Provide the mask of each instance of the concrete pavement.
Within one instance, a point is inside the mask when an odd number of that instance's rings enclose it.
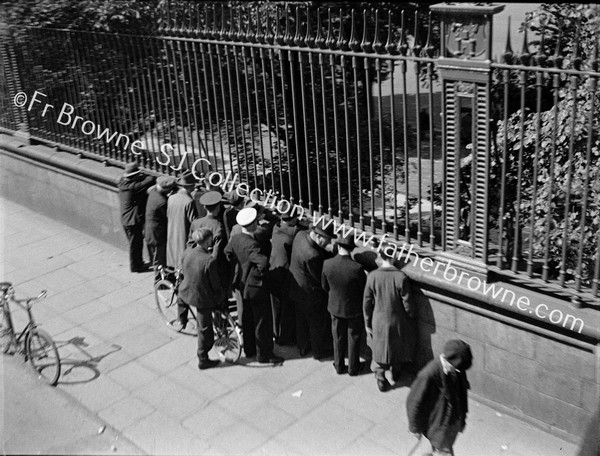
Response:
[[[48,289],[48,297],[36,304],[34,311],[37,321],[56,339],[63,362],[63,372],[58,387],[148,454],[255,455],[406,455],[416,441],[407,432],[405,402],[409,387],[400,386],[385,394],[378,392],[372,373],[352,377],[336,375],[330,361],[320,363],[310,358],[301,358],[295,349],[278,348],[286,359],[282,366],[256,367],[242,362],[204,371],[197,370],[195,338],[171,332],[162,322],[154,306],[152,275],[129,273],[127,253],[0,197],[2,223],[0,277],[15,284],[19,296],[36,295],[42,289]],[[573,455],[577,446],[471,399],[467,430],[457,441],[454,452],[461,456],[491,456],[495,455],[536,456]],[[8,413],[4,421],[15,418]]]

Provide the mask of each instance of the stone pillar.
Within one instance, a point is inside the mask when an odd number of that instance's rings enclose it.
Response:
[[[486,275],[488,239],[488,207],[489,159],[491,143],[490,129],[492,21],[493,15],[503,10],[503,5],[476,3],[440,3],[429,7],[441,21],[441,38],[440,57],[437,66],[442,86],[443,131],[444,183],[443,215],[444,235],[441,255],[470,270]]]

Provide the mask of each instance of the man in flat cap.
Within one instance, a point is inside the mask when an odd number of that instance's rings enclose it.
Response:
[[[256,355],[258,363],[281,363],[283,359],[273,354],[272,316],[268,290],[265,283],[268,270],[268,258],[261,251],[260,245],[253,235],[257,228],[257,211],[253,208],[244,208],[237,214],[236,221],[241,227],[241,233],[231,237],[225,249],[225,254],[230,262],[237,265],[237,272],[234,281],[234,286],[241,291],[243,303],[242,328],[244,340],[244,349],[246,357],[252,357]]]
[[[326,249],[335,236],[332,222],[322,219],[308,231],[301,231],[295,237],[293,242],[290,266],[290,290],[289,295],[294,304],[296,311],[296,339],[301,356],[305,356],[312,348],[313,358],[320,360],[328,357],[333,353],[331,330],[330,331],[331,320],[327,307],[327,294],[321,285],[323,262],[332,256]]]
[[[195,187],[196,181],[193,175],[190,171],[186,171],[175,181],[178,187],[178,191],[168,197],[167,214],[168,219],[167,242],[167,265],[176,268],[180,268],[184,250],[185,250],[191,224],[197,217],[196,207],[190,193]]]
[[[168,227],[167,210],[167,199],[169,195],[176,187],[175,178],[168,176],[159,176],[155,185],[148,190],[148,200],[146,205],[145,222],[145,238],[150,257],[151,265],[155,270],[160,266],[166,267],[167,225]]]
[[[144,229],[144,217],[147,198],[147,189],[154,184],[154,176],[144,174],[136,163],[130,163],[125,166],[125,171],[118,183],[121,217],[122,224],[129,243],[129,259],[131,272],[143,272],[148,271],[143,259]]]
[[[362,302],[366,280],[366,274],[362,266],[352,259],[351,253],[355,247],[353,230],[344,237],[340,235],[337,239],[338,254],[333,258],[324,261],[322,276],[322,288],[328,292],[328,310],[331,314],[334,355],[334,368],[338,374],[346,373],[345,358],[346,351],[348,356],[348,373],[352,376],[358,375],[360,370],[360,349],[363,338],[364,330]]]
[[[466,371],[471,367],[473,358],[469,344],[461,340],[456,339],[447,341],[440,356],[430,361],[419,373],[412,385],[406,403],[409,426],[409,431],[419,438],[423,435],[429,440],[432,446],[432,455],[441,456],[450,456],[454,455],[452,447],[459,433],[464,431],[466,424],[466,418],[468,411],[468,394],[469,384],[467,378]]]

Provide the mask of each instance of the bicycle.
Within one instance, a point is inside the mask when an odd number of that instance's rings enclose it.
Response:
[[[4,354],[12,354],[18,351],[25,356],[25,361],[29,360],[34,369],[38,372],[39,376],[53,386],[57,384],[61,371],[61,363],[58,351],[54,342],[49,334],[37,326],[32,313],[32,303],[45,297],[47,293],[45,289],[35,298],[16,299],[14,287],[8,282],[0,282],[0,305],[1,309],[0,330],[0,343]],[[9,305],[11,301],[26,311],[29,321],[21,332],[16,335]]]
[[[177,290],[183,278],[182,270],[159,266],[157,271],[160,275],[160,279],[156,281],[154,286],[156,305],[158,310],[169,329],[185,334],[197,336],[197,328],[196,313],[193,306],[187,306],[192,317],[184,328],[180,323],[178,317]],[[241,329],[233,317],[230,308],[213,310],[213,326],[215,338],[213,347],[224,361],[234,363],[238,361],[241,355],[243,344]]]

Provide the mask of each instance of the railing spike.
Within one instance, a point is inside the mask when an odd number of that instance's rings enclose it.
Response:
[[[598,70],[599,64],[599,52],[600,54],[599,45],[600,37],[597,37],[595,41],[594,40],[594,45],[592,53],[592,57],[589,63],[590,69],[595,72],[599,71]]]
[[[375,27],[374,38],[373,47],[374,51],[379,53],[379,52],[383,51],[384,47],[383,43],[381,41],[379,36],[380,34],[380,30],[379,9],[375,9]]]
[[[317,34],[315,38],[315,43],[316,47],[323,48],[325,47],[325,38],[323,37],[322,28],[322,19],[321,21],[322,13],[322,9],[319,7],[317,10]]]
[[[281,18],[282,18],[281,14],[282,8],[278,6],[276,9],[276,23],[274,39],[281,46],[284,42],[284,37],[281,31]]]
[[[576,32],[574,43],[575,48],[574,50],[572,63],[575,70],[579,71],[582,63],[582,59],[580,53],[580,46],[579,41],[581,34],[581,20],[578,18]]]
[[[332,28],[332,9],[328,7],[328,24],[327,37],[325,43],[325,44],[328,48],[332,50],[336,48],[336,40],[335,40]]]
[[[237,20],[237,29],[235,33],[235,37],[236,41],[240,41],[242,40],[243,28],[242,30],[243,24],[242,25],[243,17],[242,19],[243,13],[242,9],[238,9],[237,11],[238,15]]]
[[[402,56],[406,56],[408,51],[408,45],[406,40],[405,25],[405,12],[403,9],[401,12],[401,37],[399,47],[399,51]]]
[[[360,44],[357,39],[356,34],[356,24],[355,9],[353,8],[351,12],[351,33],[350,37],[349,46],[353,51],[358,51],[360,48]]]
[[[544,49],[545,40],[546,22],[546,15],[541,13],[540,18],[540,43],[536,55],[536,64],[541,67],[545,66],[547,60],[547,56]]]
[[[528,36],[527,32],[528,28],[527,23],[523,23],[523,27],[524,33],[522,50],[520,56],[519,54],[519,59],[521,64],[526,66],[529,65],[531,57],[528,47]]]
[[[293,43],[293,39],[290,30],[290,9],[289,5],[286,5],[285,12],[285,27],[284,42],[289,45]]]
[[[227,29],[226,36],[229,41],[233,40],[234,36],[234,9],[230,5],[229,12],[230,10],[228,27]]]
[[[419,57],[421,56],[422,47],[420,37],[420,29],[418,19],[418,12],[419,11],[415,10],[414,31],[414,38],[412,50],[414,56]]]
[[[295,35],[293,40],[294,44],[298,46],[302,46],[304,45],[304,41],[303,36],[301,32],[301,23],[302,25],[300,18],[300,8],[298,5],[296,8],[296,30]]]
[[[513,64],[514,54],[511,43],[511,16],[508,17],[507,32],[507,37],[505,49],[503,56],[503,62],[507,64]]]
[[[349,49],[348,40],[345,35],[345,29],[343,19],[343,10],[344,9],[340,8],[340,27],[337,46],[340,50],[346,51]]]
[[[223,40],[226,35],[225,16],[225,5],[221,4],[220,14],[221,16],[221,25],[220,29],[218,33],[220,39]]]
[[[362,41],[360,45],[363,51],[366,52],[371,52],[373,51],[372,44],[373,43],[368,40],[368,31],[367,13],[366,8],[363,12],[363,34]]]
[[[428,16],[428,29],[426,42],[424,50],[425,54],[430,58],[434,58],[433,57],[435,51],[435,47],[431,44],[432,38],[432,13],[433,12],[429,11]]]
[[[264,42],[264,34],[262,31],[262,24],[260,12],[260,7],[259,5],[256,9],[256,31],[254,35],[254,41],[257,43]]]

